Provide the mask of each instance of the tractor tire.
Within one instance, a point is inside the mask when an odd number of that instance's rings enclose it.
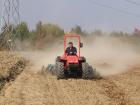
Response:
[[[94,69],[93,69],[91,65],[90,67],[88,63],[82,63],[82,78],[85,79],[93,79],[94,77]]]
[[[82,63],[82,78],[84,79],[88,79],[89,77],[89,67],[88,63]]]
[[[89,66],[88,71],[88,79],[93,79],[94,78],[95,68],[94,70],[92,66]]]
[[[65,77],[64,67],[64,63],[60,62],[56,62],[55,66],[57,79],[64,79]]]

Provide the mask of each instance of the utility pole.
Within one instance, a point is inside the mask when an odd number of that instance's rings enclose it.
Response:
[[[14,29],[20,22],[19,6],[19,0],[2,0],[2,9],[1,7],[2,11],[1,9],[2,13],[1,13],[2,15],[0,21],[0,47],[4,48],[8,48],[8,49],[12,50],[14,46],[14,42],[15,36]]]

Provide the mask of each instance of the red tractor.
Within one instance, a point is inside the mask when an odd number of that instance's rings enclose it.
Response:
[[[82,77],[84,79],[89,79],[93,78],[94,70],[87,62],[86,64],[86,58],[81,56],[80,53],[80,48],[84,47],[83,46],[83,43],[81,43],[80,35],[74,34],[66,34],[64,37],[64,54],[62,56],[58,56],[56,59],[54,67],[55,69],[56,75],[58,79],[63,79],[69,77],[74,77],[78,78],[77,77],[81,78]],[[66,52],[67,47],[68,39],[72,39],[70,38],[75,39],[76,39],[78,43],[77,54],[68,55]]]

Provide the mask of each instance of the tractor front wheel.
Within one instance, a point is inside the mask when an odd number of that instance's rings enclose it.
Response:
[[[90,67],[88,63],[82,63],[82,78],[85,79],[92,79],[93,77],[93,70],[91,66]]]
[[[64,63],[60,62],[56,62],[55,66],[57,79],[64,79],[65,78],[64,67]]]

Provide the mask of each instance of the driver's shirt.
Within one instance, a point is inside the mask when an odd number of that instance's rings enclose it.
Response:
[[[67,47],[66,52],[68,55],[76,55],[77,54],[77,50],[76,47]]]

